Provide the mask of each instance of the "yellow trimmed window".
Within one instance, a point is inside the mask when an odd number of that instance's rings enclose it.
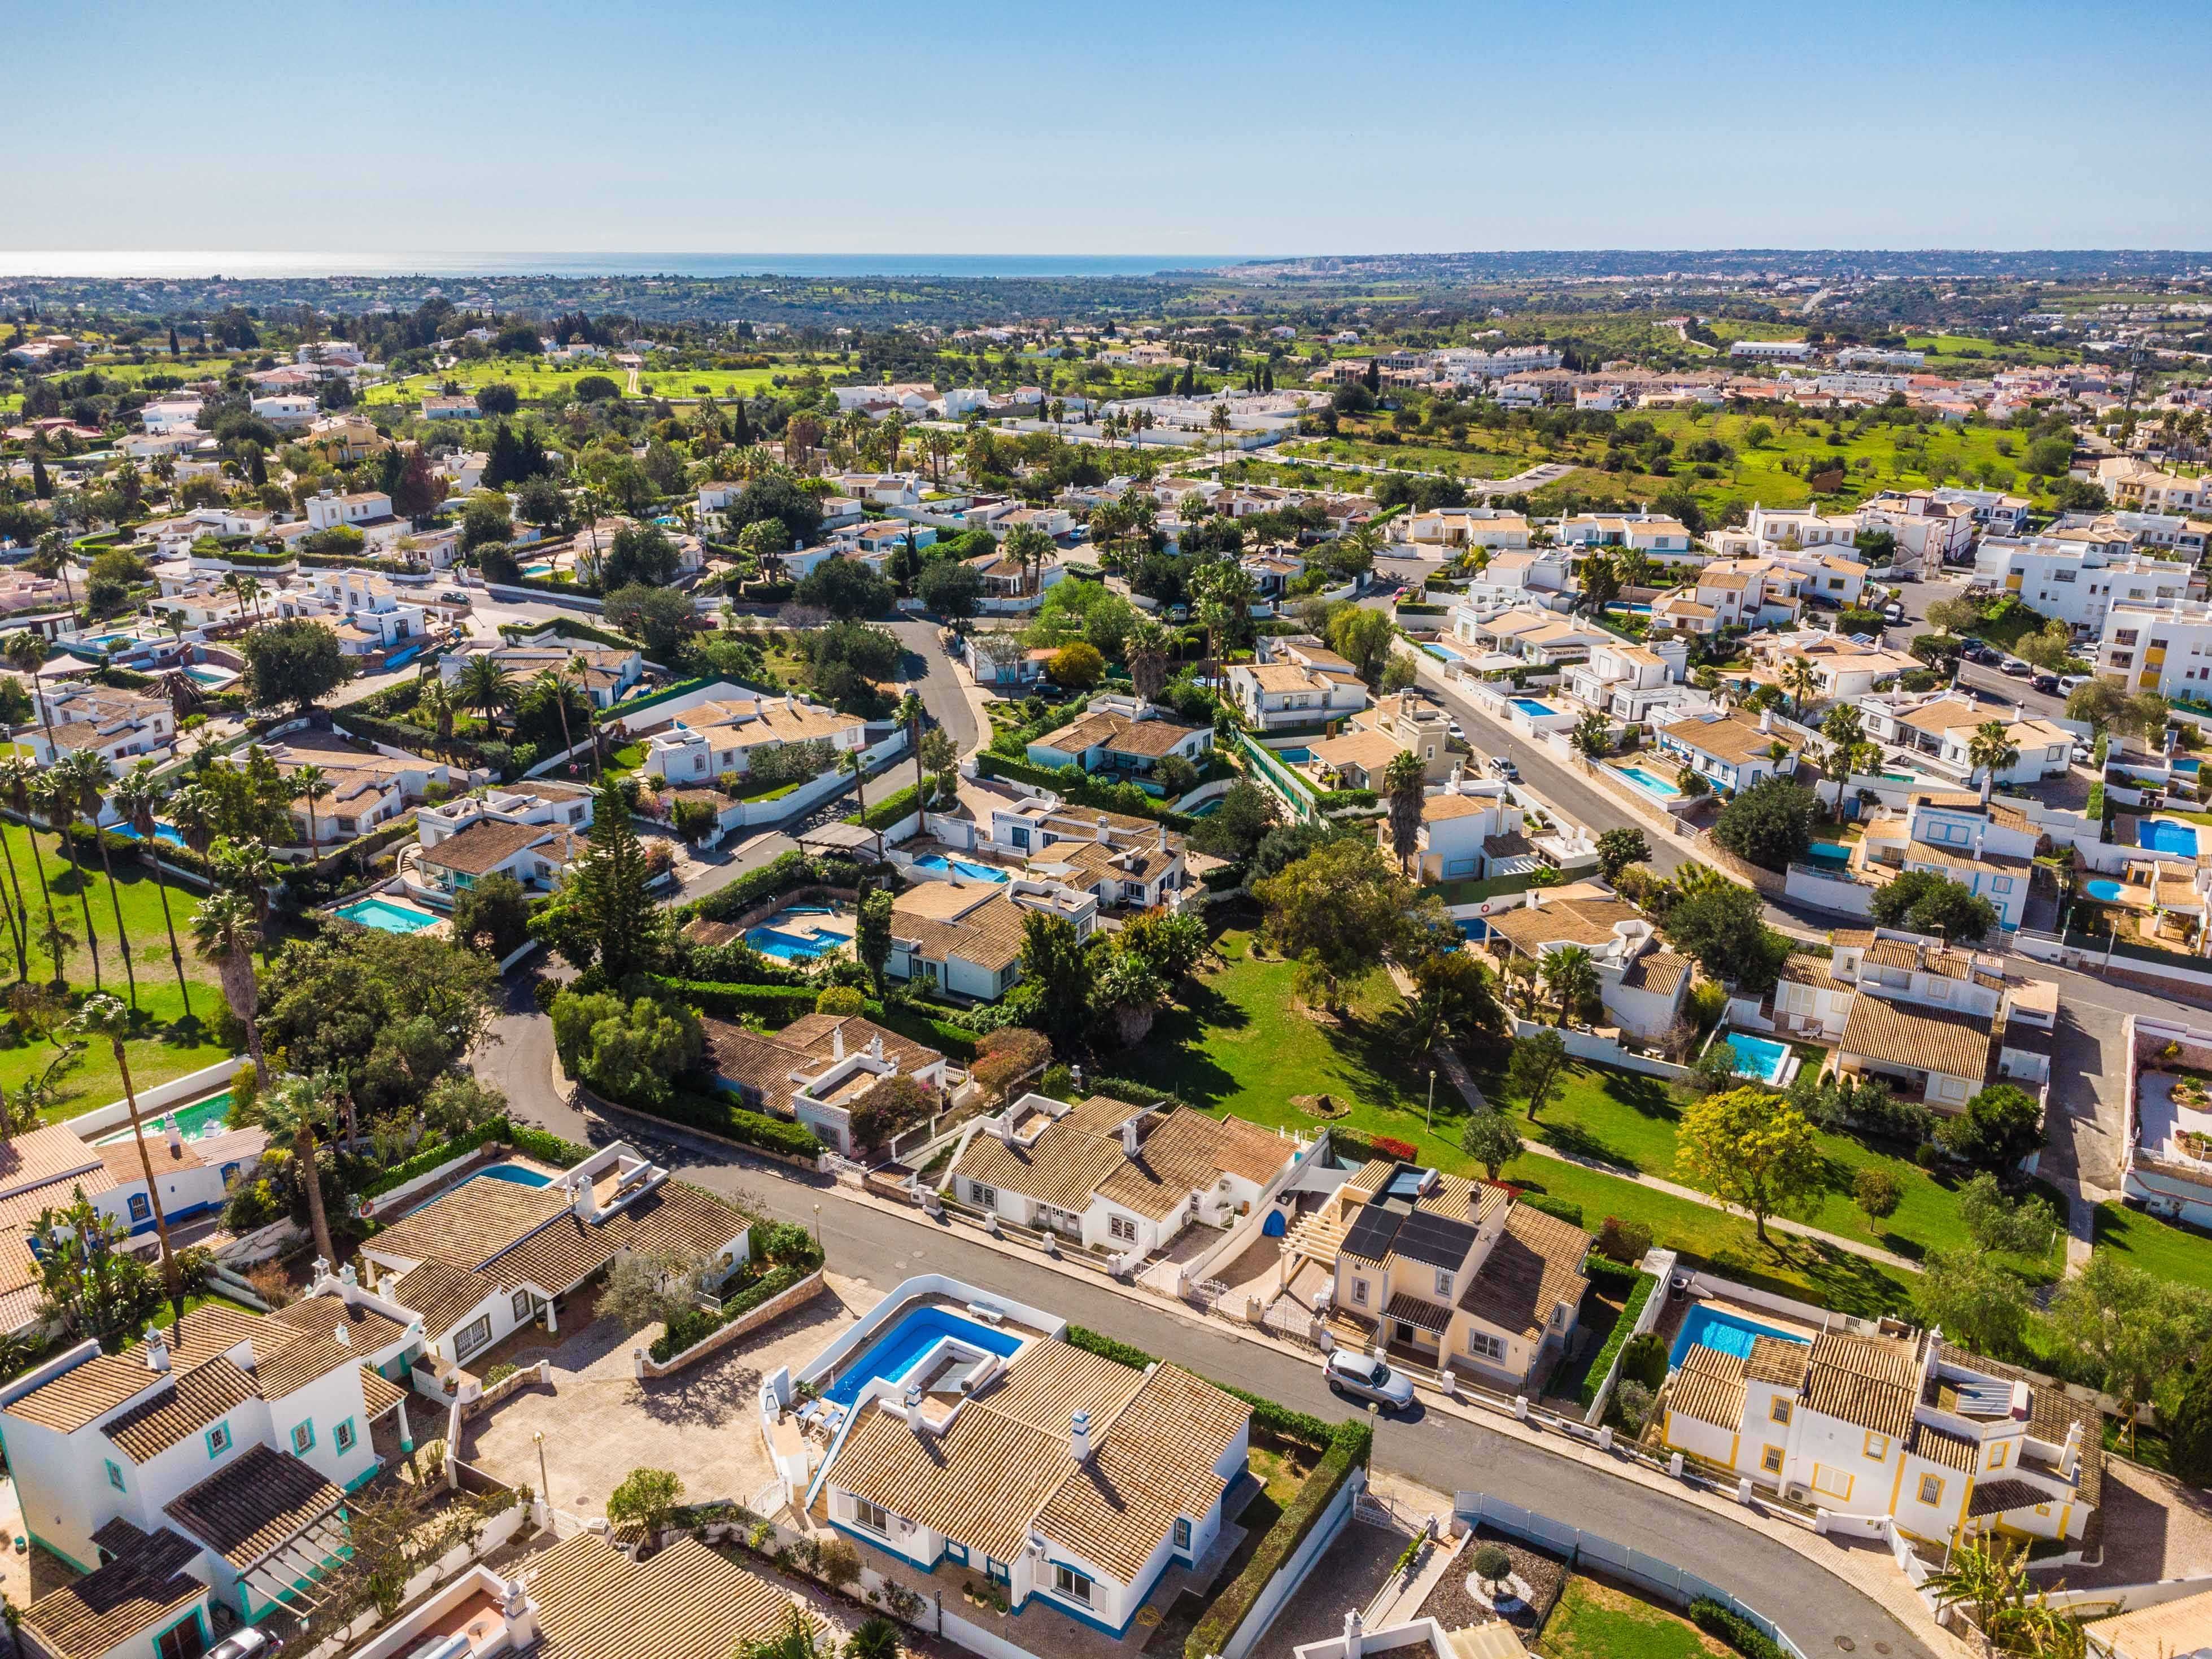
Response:
[[[1785,1397],[1778,1395],[1771,1400],[1770,1406],[1770,1420],[1777,1424],[1787,1425],[1790,1420],[1792,1413],[1791,1402]]]
[[[1868,1431],[1863,1441],[1863,1454],[1871,1460],[1880,1462],[1886,1461],[1888,1441],[1887,1437],[1873,1431]]]
[[[2008,1443],[2001,1441],[1993,1444],[1991,1448],[1988,1467],[1992,1469],[2001,1468],[2006,1466],[2009,1450]]]
[[[1768,1444],[1763,1448],[1760,1462],[1760,1468],[1766,1474],[1778,1476],[1781,1474],[1784,1463],[1784,1448],[1778,1445]]]
[[[1920,1504],[1932,1507],[1941,1504],[1945,1483],[1941,1478],[1932,1474],[1923,1474],[1919,1480],[1918,1497]]]

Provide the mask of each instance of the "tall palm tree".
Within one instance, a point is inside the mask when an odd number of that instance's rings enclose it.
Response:
[[[101,988],[98,945],[89,911],[88,895],[70,832],[77,814],[78,794],[76,783],[63,767],[54,767],[40,775],[34,787],[33,799],[57,835],[74,874],[85,929],[85,943],[91,962],[95,992]]]
[[[2005,723],[1992,720],[1977,726],[1968,745],[1969,763],[1982,774],[1981,801],[1986,805],[1992,793],[1996,772],[2011,767],[2020,758],[2020,750],[2010,741]]]
[[[252,604],[257,624],[262,620],[261,596],[264,591],[263,584],[257,578],[248,575],[243,578],[240,590],[242,600]]]
[[[89,996],[72,1022],[72,1028],[90,1036],[105,1037],[110,1043],[125,1095],[128,1118],[146,1182],[162,1261],[164,1282],[179,1328],[184,1314],[183,1292],[128,1061],[126,1042],[132,1032],[134,1016],[118,1000],[106,994]]]
[[[187,1021],[193,1018],[188,981],[182,967],[182,956],[161,869],[157,817],[165,794],[155,776],[155,763],[149,759],[142,759],[117,787],[113,796],[118,809],[128,818],[145,849],[146,860],[160,896],[173,962]]]
[[[922,728],[926,713],[922,701],[917,693],[910,690],[905,693],[895,711],[894,718],[907,727],[910,748],[916,770],[916,799],[918,806],[926,805],[928,799],[921,751]]]
[[[108,760],[88,750],[71,756],[63,765],[75,781],[78,793],[78,804],[93,829],[110,896],[112,912],[125,970],[132,1012],[138,1007],[131,944],[120,911],[119,893],[113,878],[108,840],[99,826],[114,773]]]
[[[208,854],[216,836],[216,803],[206,789],[196,783],[182,787],[168,799],[168,818],[188,849],[204,857]]]
[[[215,842],[210,854],[214,880],[222,887],[244,894],[253,907],[257,927],[261,933],[261,951],[265,966],[271,950],[270,886],[277,879],[277,869],[265,842],[252,838],[240,840],[225,837]]]
[[[564,758],[574,747],[568,717],[568,696],[576,683],[574,673],[574,665],[572,659],[556,667],[541,671],[534,678],[533,684],[555,699],[562,732]]]
[[[434,673],[423,681],[417,700],[416,710],[431,720],[441,744],[449,744],[453,738],[456,711],[453,698],[441,678]]]
[[[1426,771],[1419,756],[1403,749],[1393,757],[1383,771],[1382,781],[1388,802],[1389,831],[1394,852],[1402,872],[1407,869],[1417,853],[1425,794]]]
[[[25,757],[17,754],[0,760],[0,796],[24,821],[27,840],[42,892],[48,921],[47,933],[50,937],[56,928],[51,894],[29,815],[33,802],[33,791],[39,776],[37,767]],[[0,835],[0,847],[8,848],[8,863],[12,880],[15,876],[11,843]],[[18,884],[18,904],[21,905],[20,887]]]
[[[265,1080],[268,1075],[258,1020],[258,991],[252,961],[253,950],[261,939],[252,900],[240,892],[217,890],[202,902],[191,922],[198,955],[218,968],[222,988],[233,1012],[246,1030],[248,1053],[259,1079]]]
[[[1548,990],[1559,1000],[1558,1024],[1564,1026],[1572,1007],[1598,994],[1601,983],[1594,959],[1586,946],[1568,944],[1549,951],[1542,959],[1539,971]]]
[[[326,1073],[312,1078],[288,1077],[270,1092],[263,1107],[263,1124],[271,1146],[291,1153],[307,1196],[311,1227],[319,1255],[326,1263],[337,1261],[325,1212],[317,1163],[319,1125],[327,1118],[335,1091],[335,1079]]]
[[[289,783],[294,793],[292,799],[305,800],[308,819],[308,844],[311,858],[319,842],[318,826],[315,801],[329,786],[329,777],[323,769],[312,763],[298,767],[291,775]]]
[[[1820,685],[1817,672],[1808,659],[1800,654],[1786,659],[1778,672],[1777,680],[1781,689],[1791,697],[1793,717],[1802,720],[1808,701]]]
[[[459,705],[479,711],[489,723],[495,725],[497,711],[513,705],[516,695],[513,678],[494,655],[485,653],[471,656],[463,667],[455,689]]]

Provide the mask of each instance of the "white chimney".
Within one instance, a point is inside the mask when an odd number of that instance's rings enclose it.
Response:
[[[1121,1140],[1122,1149],[1126,1157],[1134,1158],[1138,1154],[1139,1148],[1139,1139],[1137,1118],[1133,1116],[1124,1121],[1121,1127]]]
[[[180,1126],[173,1114],[165,1119],[166,1137],[170,1154],[173,1158],[181,1158],[183,1145]]]
[[[1012,1146],[1015,1139],[1013,1115],[1014,1108],[1010,1103],[994,1121],[994,1132],[1004,1145]]]
[[[833,1061],[842,1061],[845,1057],[845,1048],[842,1032],[842,1024],[841,1021],[837,1025],[833,1027]]]
[[[871,1038],[866,1052],[870,1059],[879,1061],[884,1059],[884,1048],[882,1035],[878,1033]]]
[[[143,1349],[146,1365],[149,1370],[157,1373],[168,1372],[171,1368],[171,1357],[166,1334],[157,1326],[149,1326],[144,1337]]]
[[[1771,733],[1772,730],[1772,711],[1771,708],[1760,712],[1759,729],[1761,733]]]
[[[349,1332],[344,1325],[341,1324],[335,1327],[333,1332],[334,1340],[342,1346],[350,1347],[351,1344]]]
[[[1076,1409],[1072,1415],[1070,1450],[1072,1458],[1079,1463],[1087,1462],[1091,1456],[1090,1414],[1086,1410]]]

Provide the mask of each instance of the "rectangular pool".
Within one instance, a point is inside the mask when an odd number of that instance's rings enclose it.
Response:
[[[1010,1357],[1023,1346],[1024,1337],[975,1322],[943,1307],[922,1305],[903,1315],[856,1359],[848,1363],[823,1397],[850,1409],[870,1382],[878,1378],[895,1382],[902,1379],[942,1341],[948,1340],[976,1353]]]
[[[1664,799],[1678,799],[1682,792],[1674,783],[1640,766],[1620,766],[1613,769],[1647,792]]]
[[[957,873],[969,879],[1000,884],[1009,882],[1010,873],[994,867],[954,859],[950,860],[944,854],[933,854],[915,860],[915,867],[943,873],[947,872]]]
[[[1808,1346],[1803,1337],[1745,1318],[1731,1310],[1700,1302],[1690,1310],[1669,1353],[1669,1368],[1679,1367],[1691,1346],[1702,1346],[1742,1358],[1749,1355],[1757,1337],[1770,1336]]]
[[[2138,832],[2139,844],[2149,850],[2191,857],[2198,854],[2199,840],[2197,830],[2191,825],[2166,819],[2151,819],[2141,825]]]
[[[232,1102],[231,1091],[226,1091],[191,1104],[163,1113],[141,1115],[150,1139],[161,1139],[166,1132],[160,1127],[168,1120],[174,1119],[182,1139],[187,1141],[222,1133],[227,1127],[227,1115]],[[127,1124],[119,1130],[100,1137],[94,1145],[106,1146],[128,1143],[132,1134]]]
[[[1533,718],[1548,718],[1559,712],[1544,702],[1530,698],[1515,697],[1510,700],[1514,707],[1524,714]]]
[[[1724,1041],[1735,1053],[1739,1073],[1771,1085],[1778,1085],[1792,1052],[1786,1044],[1775,1040],[1740,1032],[1728,1032]]]
[[[1842,866],[1849,865],[1850,854],[1849,848],[1841,844],[1825,842],[1814,842],[1808,849],[1808,860],[1816,863]]]
[[[408,934],[434,927],[440,919],[428,913],[372,896],[340,908],[333,913],[341,918],[367,927],[393,933]]]

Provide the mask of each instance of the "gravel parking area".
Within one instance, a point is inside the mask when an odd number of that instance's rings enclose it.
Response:
[[[2102,1553],[2100,1565],[2069,1566],[2054,1571],[2069,1589],[2087,1589],[2212,1574],[2212,1494],[2118,1457],[2106,1457],[2103,1480]]]

